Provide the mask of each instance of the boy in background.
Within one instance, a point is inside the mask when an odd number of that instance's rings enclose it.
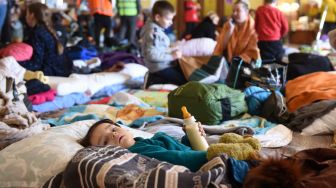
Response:
[[[257,9],[255,19],[255,26],[259,41],[258,46],[260,50],[261,58],[264,60],[268,60],[275,59],[276,61],[281,62],[282,57],[284,53],[283,44],[281,38],[287,33],[289,28],[288,23],[286,18],[280,10],[275,7],[276,0],[264,0],[264,4]]]
[[[182,53],[178,49],[170,48],[170,41],[168,36],[164,33],[164,29],[166,29],[172,25],[175,14],[174,8],[169,2],[165,1],[157,1],[154,5],[152,9],[151,18],[147,20],[147,21],[140,34],[141,42],[141,52],[144,59],[145,64],[149,70],[149,74],[147,76],[147,80],[145,80],[145,88],[152,84],[158,83],[163,84],[168,83],[172,84],[181,85],[187,82],[184,76],[180,67],[175,60],[176,60],[182,57]]]

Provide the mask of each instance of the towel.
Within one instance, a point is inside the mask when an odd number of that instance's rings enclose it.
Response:
[[[224,50],[227,50],[227,62],[231,62],[232,58],[237,56],[241,57],[244,61],[248,63],[252,61],[252,60],[256,60],[260,59],[260,55],[259,50],[257,46],[258,37],[254,27],[254,21],[251,17],[241,25],[236,25],[233,32],[232,36],[230,38],[227,47],[223,46],[223,42],[226,35],[229,29],[229,22],[225,23],[223,27],[219,37],[218,36],[217,44],[214,51],[214,55],[223,55]]]

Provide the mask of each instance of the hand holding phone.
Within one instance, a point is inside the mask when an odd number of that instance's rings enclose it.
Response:
[[[233,17],[231,19],[230,17],[229,24],[229,29],[232,33],[235,27],[235,23],[236,23]]]
[[[232,16],[230,20],[232,24],[235,24],[236,22],[234,18]]]

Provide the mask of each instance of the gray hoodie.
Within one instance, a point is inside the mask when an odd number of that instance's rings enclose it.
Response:
[[[144,59],[145,64],[151,73],[157,72],[170,67],[172,66],[172,62],[174,59],[171,53],[170,46],[170,40],[166,34],[164,33],[164,29],[155,23],[150,19],[149,18],[141,31],[140,37],[141,39],[141,52]]]

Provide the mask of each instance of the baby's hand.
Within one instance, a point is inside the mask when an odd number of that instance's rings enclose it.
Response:
[[[202,137],[203,135],[205,138],[206,135],[201,123],[199,122],[197,122],[198,129]],[[182,129],[186,134],[186,130],[185,125],[183,125]]]
[[[203,135],[205,138],[206,135],[201,123],[199,122],[197,122],[197,124],[199,131],[202,137]]]
[[[174,59],[178,59],[182,58],[182,52],[180,50],[176,50],[172,52],[172,55]]]

